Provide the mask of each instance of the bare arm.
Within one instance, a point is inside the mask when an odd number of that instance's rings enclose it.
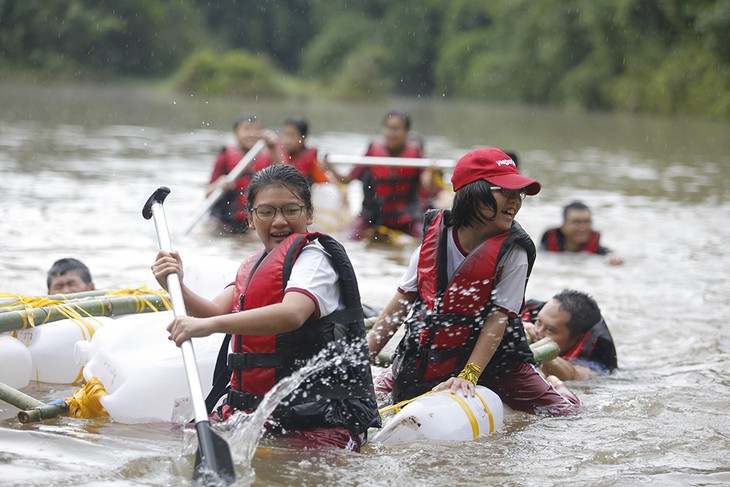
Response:
[[[334,176],[335,180],[341,183],[346,185],[350,183],[353,179],[350,174],[343,174],[338,171],[334,165],[329,163],[326,154],[321,163],[328,173]]]
[[[157,281],[163,288],[167,290],[167,275],[177,273],[180,279],[182,293],[187,313],[191,316],[198,317],[209,317],[229,313],[231,309],[231,305],[234,292],[233,286],[226,288],[213,300],[209,300],[191,291],[184,283],[182,261],[177,251],[169,252],[159,251],[155,261],[152,266],[153,273]]]
[[[559,357],[541,364],[541,368],[545,375],[554,375],[563,381],[570,380],[584,380],[597,374],[587,367],[580,365],[574,365],[569,361]]]
[[[379,315],[373,327],[367,335],[370,361],[374,362],[378,354],[393,335],[407,316],[410,306],[415,299],[415,295],[408,295],[397,292]]]
[[[508,316],[501,311],[497,310],[491,312],[487,317],[485,322],[467,362],[475,364],[483,371],[491,359],[500,343],[504,334]],[[448,389],[455,393],[460,388],[465,395],[474,395],[475,384],[468,380],[457,377],[453,377],[434,387],[434,391],[446,390]]]
[[[207,336],[213,333],[222,333],[253,336],[270,335],[276,335],[293,331],[301,327],[315,311],[315,303],[309,296],[298,292],[288,292],[280,303],[235,313],[230,313],[206,318],[176,317],[167,329],[170,333],[170,338],[178,345],[190,338]]]

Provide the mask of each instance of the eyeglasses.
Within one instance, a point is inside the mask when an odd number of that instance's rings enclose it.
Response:
[[[504,197],[508,199],[514,194],[518,194],[520,199],[524,200],[527,195],[525,188],[517,189],[508,189],[497,186],[492,186],[489,188],[493,191],[500,191]]]
[[[263,204],[251,209],[260,220],[264,222],[272,221],[275,217],[278,210],[287,221],[298,219],[301,215],[305,205],[302,205],[294,203],[289,203],[281,207],[276,207],[269,205]]]

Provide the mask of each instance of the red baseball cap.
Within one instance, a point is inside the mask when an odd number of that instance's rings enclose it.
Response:
[[[451,178],[452,185],[455,191],[467,184],[482,179],[496,186],[508,189],[524,189],[527,195],[536,195],[541,189],[540,183],[524,176],[520,175],[515,163],[507,154],[496,148],[483,148],[471,151],[460,158],[457,162]]]

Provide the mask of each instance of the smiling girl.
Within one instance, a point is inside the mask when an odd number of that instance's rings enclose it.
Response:
[[[526,195],[536,195],[541,188],[538,182],[520,175],[513,160],[498,148],[485,148],[469,152],[458,161],[451,179],[455,192],[452,210],[433,210],[426,214],[422,244],[415,252],[394,296],[380,315],[368,338],[371,359],[375,357],[412,309],[413,313],[406,321],[406,332],[395,353],[391,370],[393,400],[397,402],[415,397],[430,390],[461,390],[466,394],[473,395],[476,383],[491,388],[511,408],[533,413],[542,411],[554,414],[572,413],[580,402],[564,385],[559,392],[538,373],[518,315],[524,299],[524,292],[536,253],[532,240],[515,220]],[[390,380],[386,376],[379,378],[377,388],[382,391]]]
[[[211,301],[196,294],[182,284],[183,295],[189,316],[176,317],[169,326],[170,338],[178,345],[190,338],[220,332],[232,336],[230,348],[224,341],[223,360],[216,367],[216,384],[206,403],[211,411],[223,397],[219,413],[225,419],[235,410],[253,411],[258,407],[264,395],[281,379],[290,375],[323,349],[340,354],[350,350],[351,360],[340,361],[310,377],[274,411],[270,429],[309,446],[333,446],[357,450],[368,427],[380,425],[367,358],[362,310],[356,278],[350,262],[342,246],[332,238],[318,233],[307,233],[307,226],[314,222],[309,184],[300,172],[288,165],[274,165],[258,171],[248,188],[248,215],[250,228],[255,230],[265,249],[244,260],[238,271],[235,282]],[[165,286],[166,276],[174,272],[182,278],[182,265],[179,254],[160,251],[153,266],[153,272],[160,285]],[[222,387],[216,385],[222,376]]]

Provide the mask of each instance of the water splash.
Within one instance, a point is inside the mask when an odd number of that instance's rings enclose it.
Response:
[[[265,424],[277,406],[311,376],[330,368],[343,368],[347,366],[357,366],[367,363],[364,340],[358,340],[347,344],[341,340],[332,343],[321,351],[291,375],[281,380],[264,396],[260,405],[253,413],[237,412],[225,421],[214,425],[214,429],[220,433],[229,443],[234,461],[239,468],[243,466],[253,476],[251,464],[258,445],[266,430]]]

